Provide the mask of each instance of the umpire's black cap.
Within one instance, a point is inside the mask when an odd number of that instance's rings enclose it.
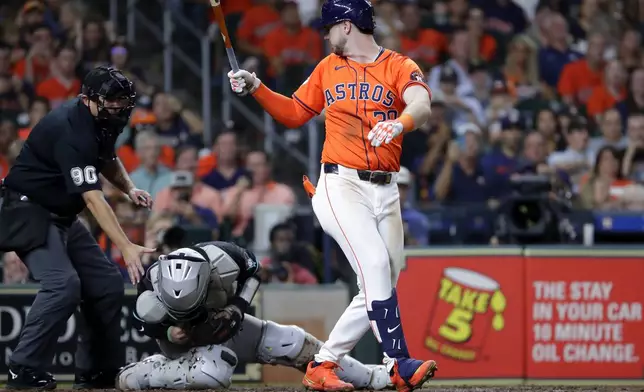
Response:
[[[83,81],[82,93],[94,101],[99,96],[107,100],[129,98],[134,99],[136,95],[133,83],[119,70],[113,67],[107,66],[99,66],[88,72]]]

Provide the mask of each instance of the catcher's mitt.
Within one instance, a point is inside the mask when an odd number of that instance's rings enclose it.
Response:
[[[244,314],[236,305],[229,305],[216,312],[210,312],[205,321],[194,326],[189,330],[189,335],[194,345],[198,346],[202,346],[214,344],[221,344],[229,340],[238,333],[241,328]]]

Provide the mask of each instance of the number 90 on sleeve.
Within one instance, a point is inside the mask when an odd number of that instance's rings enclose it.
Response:
[[[96,172],[96,168],[93,166],[87,166],[83,168],[77,167],[73,167],[70,171],[70,175],[74,184],[77,186],[80,186],[84,184],[94,184],[98,182],[98,177]]]

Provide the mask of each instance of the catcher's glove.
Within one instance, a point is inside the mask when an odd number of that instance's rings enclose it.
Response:
[[[192,327],[189,334],[194,345],[199,346],[203,346],[213,344],[221,344],[229,340],[238,333],[241,328],[244,317],[244,313],[235,305],[229,305],[216,312],[209,313],[207,319],[203,322]]]

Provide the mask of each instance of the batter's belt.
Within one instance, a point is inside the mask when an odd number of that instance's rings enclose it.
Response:
[[[380,171],[360,170],[356,170],[357,175],[360,180],[368,182],[379,185],[387,185],[392,183],[394,179],[393,173],[389,172]],[[332,164],[326,163],[323,165],[324,173],[329,174],[339,174],[339,166],[336,164]]]

